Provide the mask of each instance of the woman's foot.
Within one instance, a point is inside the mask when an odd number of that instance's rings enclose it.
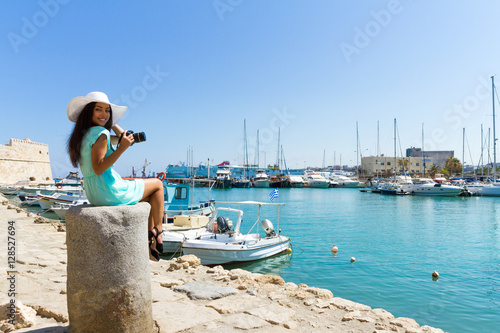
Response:
[[[159,253],[157,250],[157,243],[155,235],[152,231],[148,231],[148,239],[149,254],[150,260],[158,262],[160,260]]]
[[[153,229],[148,232],[148,236],[150,244],[150,248],[161,254],[163,253],[163,244],[161,238],[162,240],[162,231],[159,231],[155,226]]]

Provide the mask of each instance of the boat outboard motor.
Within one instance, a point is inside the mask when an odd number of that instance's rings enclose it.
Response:
[[[276,234],[272,223],[270,220],[266,219],[265,219],[261,221],[262,228],[263,228],[267,236],[273,236]]]
[[[218,231],[219,233],[223,233],[230,230],[230,229],[227,222],[225,218],[221,216],[220,216],[218,217],[217,218],[217,225]]]

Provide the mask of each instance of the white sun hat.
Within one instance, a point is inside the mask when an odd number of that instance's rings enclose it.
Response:
[[[127,108],[126,106],[120,106],[110,103],[110,102],[106,94],[102,92],[89,92],[85,97],[81,96],[73,98],[68,104],[67,109],[67,113],[68,119],[72,122],[76,122],[80,114],[83,109],[88,103],[95,102],[100,102],[105,103],[110,105],[112,110],[112,119],[113,121],[112,126],[117,124],[124,114]]]

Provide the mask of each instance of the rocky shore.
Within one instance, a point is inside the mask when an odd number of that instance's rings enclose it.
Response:
[[[278,276],[253,273],[240,269],[226,270],[220,266],[211,268],[200,265],[199,259],[193,256],[185,256],[172,260],[162,260],[157,263],[151,261],[154,329],[158,332],[231,332],[237,331],[260,332],[443,332],[442,330],[420,325],[410,318],[396,318],[390,313],[382,309],[372,309],[368,306],[333,296],[331,291],[300,284],[288,283]],[[6,199],[0,196],[0,227],[7,240],[9,221],[15,228],[15,267],[16,273],[8,276],[8,252],[5,247],[0,253],[1,278],[0,301],[0,331],[50,333],[68,332],[68,315],[66,299],[66,262],[65,227],[58,222],[37,217],[9,204]],[[8,292],[15,289],[16,326],[9,323],[10,303],[13,299]],[[13,275],[16,283],[10,284]]]

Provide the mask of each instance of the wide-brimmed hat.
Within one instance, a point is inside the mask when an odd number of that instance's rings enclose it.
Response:
[[[89,92],[85,97],[81,96],[73,98],[68,104],[67,109],[67,115],[69,120],[76,123],[79,116],[84,107],[89,103],[94,102],[100,102],[105,103],[110,105],[112,110],[112,119],[113,121],[112,126],[116,125],[121,118],[124,114],[127,108],[126,106],[120,106],[110,103],[110,102],[106,94],[102,92]]]

